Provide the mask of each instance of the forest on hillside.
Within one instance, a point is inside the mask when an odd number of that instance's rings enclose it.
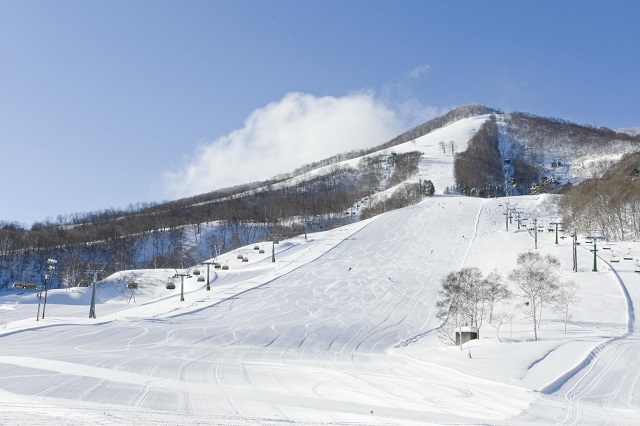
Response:
[[[55,220],[36,222],[28,229],[17,223],[0,221],[0,288],[18,279],[41,281],[49,258],[58,258],[60,284],[75,285],[88,262],[103,263],[108,272],[129,268],[152,268],[181,267],[259,240],[264,241],[277,235],[282,238],[341,225],[347,220],[353,220],[354,208],[362,219],[418,202],[435,191],[430,181],[406,182],[418,172],[419,152],[395,154],[392,147],[412,140],[464,118],[480,114],[493,114],[470,139],[467,151],[455,153],[454,170],[457,188],[437,188],[473,196],[488,197],[547,192],[566,192],[561,209],[566,222],[583,229],[597,227],[604,230],[611,240],[639,236],[638,220],[637,156],[629,155],[615,167],[620,153],[640,151],[640,136],[633,137],[606,129],[578,125],[562,120],[538,117],[522,113],[505,113],[477,104],[458,108],[412,129],[384,144],[370,149],[343,153],[277,176],[267,181],[249,183],[177,200],[159,203],[139,203],[125,208],[58,216]],[[557,184],[548,175],[549,159],[567,158],[576,163],[585,162],[594,152],[610,154],[597,163],[582,168],[590,171],[581,185]],[[501,138],[508,138],[515,148],[511,157],[507,158],[500,150]],[[372,195],[393,187],[383,201]],[[204,252],[194,251],[190,239],[205,247]],[[346,166],[344,161],[358,159],[354,166]],[[447,147],[443,140],[441,148],[455,150],[454,143]],[[503,124],[498,125],[496,117],[499,113]]]
[[[296,185],[270,184],[256,188],[243,188],[241,192],[214,200],[182,205],[145,206],[143,210],[126,214],[115,211],[95,213],[69,222],[36,224],[29,230],[11,223],[0,223],[0,286],[6,286],[15,280],[38,280],[44,273],[47,258],[59,259],[59,276],[66,285],[75,285],[80,280],[87,263],[103,263],[109,272],[131,268],[179,268],[202,261],[204,256],[210,258],[241,246],[277,237],[284,238],[338,226],[351,219],[354,207],[376,212],[381,204],[387,209],[397,208],[418,202],[425,196],[424,192],[401,191],[387,203],[363,202],[376,192],[397,185],[417,173],[420,153],[413,152],[396,155],[377,154],[363,157],[355,167],[333,165],[327,173],[299,181]],[[205,253],[198,252],[187,242],[186,235],[191,235],[207,248]],[[215,232],[203,233],[204,228],[214,228]]]
[[[607,240],[612,241],[635,239],[640,238],[640,152],[625,155],[615,166],[605,172],[601,178],[588,179],[566,191],[559,203],[559,211],[562,216],[565,227],[575,227],[578,232],[585,233],[591,231],[602,232],[602,236]]]

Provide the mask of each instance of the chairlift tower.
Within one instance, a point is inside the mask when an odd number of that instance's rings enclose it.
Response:
[[[206,279],[207,281],[206,286],[206,290],[209,291],[210,291],[210,277],[209,273],[210,269],[210,265],[217,263],[214,261],[205,261],[200,263],[207,265],[207,275]]]
[[[522,216],[524,215],[524,210],[521,208],[514,208],[512,211],[514,216],[515,216],[518,227],[517,229],[520,230],[521,228],[521,221],[526,219]]]
[[[603,231],[601,230],[589,230],[586,237],[592,239],[593,243],[593,247],[594,259],[592,272],[597,272],[597,239],[602,239],[603,237]]]
[[[181,295],[180,300],[181,302],[184,301],[184,277],[191,278],[191,276],[188,272],[186,273],[178,273],[176,269],[176,274],[172,277],[175,278],[180,278],[181,280]]]
[[[512,211],[515,210],[515,204],[512,204],[509,201],[505,202],[505,213],[504,213],[506,221],[505,220],[506,228],[507,233],[509,229],[510,217]],[[514,206],[510,208],[510,205]]]
[[[90,305],[89,318],[96,318],[95,300],[96,298],[96,286],[97,278],[98,274],[100,274],[104,272],[105,265],[100,266],[96,265],[90,265],[94,268],[89,267],[89,268],[83,272],[88,275],[92,275],[93,279],[91,304]]]
[[[509,175],[508,171],[506,172],[505,173],[505,196],[508,197],[509,197]]]
[[[271,241],[272,241],[272,263],[274,263],[276,262],[275,255],[275,247],[276,241],[280,240],[279,239],[279,236],[276,234],[271,234],[268,236]]]
[[[50,284],[53,272],[55,270],[55,266],[57,262],[55,259],[47,259],[47,271],[44,278],[44,300],[42,312],[42,319],[46,318],[45,317],[45,313],[47,298],[48,287]],[[38,311],[36,319],[38,322],[40,315],[40,302],[38,305]],[[39,293],[39,297],[41,297],[41,293]]]
[[[573,255],[573,271],[576,272],[578,271],[577,260],[577,232],[575,227],[572,227],[570,235],[572,237]]]
[[[557,219],[549,223],[552,225],[555,225],[555,243],[556,245],[559,244],[558,241],[558,226],[563,224],[563,222],[561,220]]]
[[[537,217],[534,217],[533,221],[534,241],[534,249],[538,250],[537,240],[538,242],[538,229],[537,224],[538,220]]]

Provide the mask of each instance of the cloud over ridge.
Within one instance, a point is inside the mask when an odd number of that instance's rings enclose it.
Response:
[[[246,120],[243,127],[208,143],[201,144],[182,170],[166,172],[164,176],[164,192],[173,197],[185,197],[235,185],[269,178],[281,173],[289,172],[302,165],[325,158],[335,154],[356,149],[372,147],[387,141],[406,130],[408,121],[415,121],[415,109],[409,118],[401,107],[394,108],[370,92],[357,92],[341,97],[317,97],[306,93],[292,92],[280,99],[252,112]]]

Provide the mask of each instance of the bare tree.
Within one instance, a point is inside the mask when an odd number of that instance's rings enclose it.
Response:
[[[554,305],[557,311],[561,312],[564,316],[564,332],[566,335],[567,329],[567,324],[570,317],[570,308],[581,300],[578,295],[579,291],[579,286],[573,281],[567,281],[560,284],[554,299]]]
[[[502,341],[499,335],[500,330],[501,326],[513,320],[514,316],[513,314],[501,313],[499,313],[492,317],[491,325],[495,328],[496,328],[496,336],[500,343]]]
[[[438,309],[437,317],[442,320],[441,333],[450,341],[455,341],[454,332],[455,328],[465,325],[478,327],[482,325],[487,294],[486,288],[487,282],[482,276],[480,269],[475,267],[468,267],[449,274],[443,279],[440,294],[440,299],[435,303]]]
[[[489,322],[493,324],[493,310],[495,305],[500,302],[512,298],[513,294],[504,282],[502,276],[496,271],[492,271],[485,279],[485,283],[484,287],[486,292],[486,298],[489,309]]]
[[[558,259],[551,255],[542,256],[537,252],[529,252],[518,255],[517,266],[509,275],[509,280],[515,284],[521,292],[521,296],[524,300],[524,311],[533,321],[534,336],[536,341],[538,340],[538,330],[543,304],[554,301],[554,294],[557,289],[557,275],[555,270],[559,267],[560,263]]]
[[[439,144],[440,147],[443,151],[443,153],[446,153],[446,143],[444,141],[440,141]]]

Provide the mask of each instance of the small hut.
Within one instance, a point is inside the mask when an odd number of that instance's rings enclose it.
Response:
[[[479,332],[478,327],[470,326],[466,326],[462,327],[457,327],[455,337],[456,341],[456,345],[461,345],[470,341],[471,340],[479,339]]]

